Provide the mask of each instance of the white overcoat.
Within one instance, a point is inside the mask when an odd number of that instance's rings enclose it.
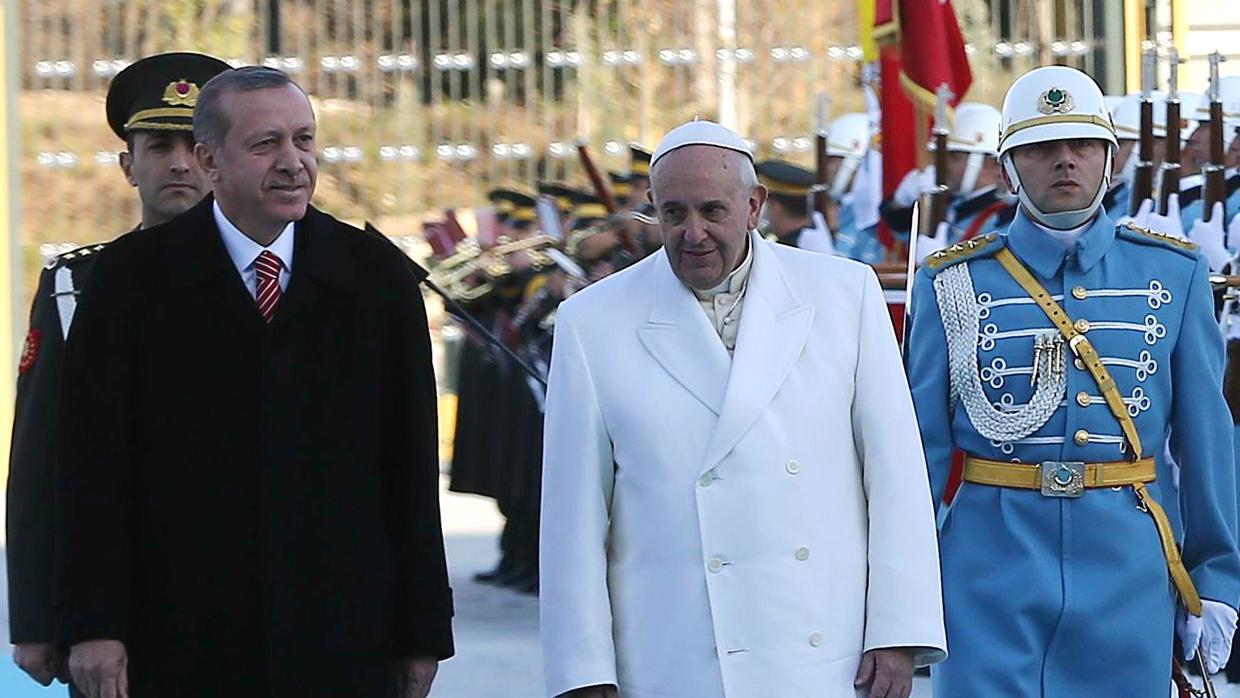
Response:
[[[869,266],[766,242],[754,234],[755,255],[734,356],[730,357],[691,291],[677,280],[663,251],[571,297],[558,310],[546,414],[541,537],[541,617],[547,692],[553,697],[583,685],[617,684],[622,698],[856,698],[853,683],[863,651],[894,646],[921,646],[920,665],[946,656],[937,546],[922,446],[897,345],[879,284]]]

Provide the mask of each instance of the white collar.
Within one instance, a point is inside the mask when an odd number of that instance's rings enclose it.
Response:
[[[748,278],[753,261],[753,243],[751,235],[747,235],[746,245],[747,245],[746,253],[742,261],[720,284],[713,288],[705,291],[700,291],[696,289],[691,289],[699,299],[705,300],[721,293],[737,293],[745,287],[745,282]]]
[[[290,221],[272,243],[266,247],[259,244],[239,230],[224,214],[218,202],[214,200],[213,205],[214,218],[220,232],[223,243],[238,272],[244,273],[254,263],[261,252],[269,251],[281,260],[284,270],[291,273],[293,260],[295,222]]]
[[[1083,233],[1092,226],[1094,219],[1092,216],[1089,221],[1077,227],[1066,230],[1062,230],[1051,228],[1031,219],[1032,224],[1043,233],[1061,243],[1066,248],[1070,248]]]

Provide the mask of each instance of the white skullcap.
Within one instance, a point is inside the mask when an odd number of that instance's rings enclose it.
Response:
[[[662,157],[675,150],[686,146],[699,145],[711,146],[734,151],[743,154],[753,163],[753,156],[745,142],[740,136],[731,130],[714,122],[702,120],[693,120],[670,130],[661,140],[652,155],[650,164],[652,168]]]

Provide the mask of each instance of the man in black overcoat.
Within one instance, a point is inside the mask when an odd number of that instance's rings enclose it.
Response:
[[[216,194],[165,225],[124,235],[101,253],[66,347],[63,408],[64,450],[59,479],[60,634],[71,645],[70,668],[77,685],[90,697],[424,698],[440,660],[452,655],[451,604],[439,517],[435,393],[426,317],[418,287],[398,249],[308,206],[316,175],[314,115],[307,96],[280,71],[245,68],[218,75],[201,90],[195,115],[196,154]]]

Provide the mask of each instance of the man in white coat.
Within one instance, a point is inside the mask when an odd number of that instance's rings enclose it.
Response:
[[[914,667],[946,657],[937,551],[927,478],[909,391],[880,287],[869,266],[766,242],[754,233],[767,192],[757,183],[750,154],[735,132],[698,120],[669,131],[652,157],[652,199],[659,216],[665,250],[579,293],[559,307],[547,403],[541,544],[542,628],[547,689],[550,696],[650,698],[906,698]]]

